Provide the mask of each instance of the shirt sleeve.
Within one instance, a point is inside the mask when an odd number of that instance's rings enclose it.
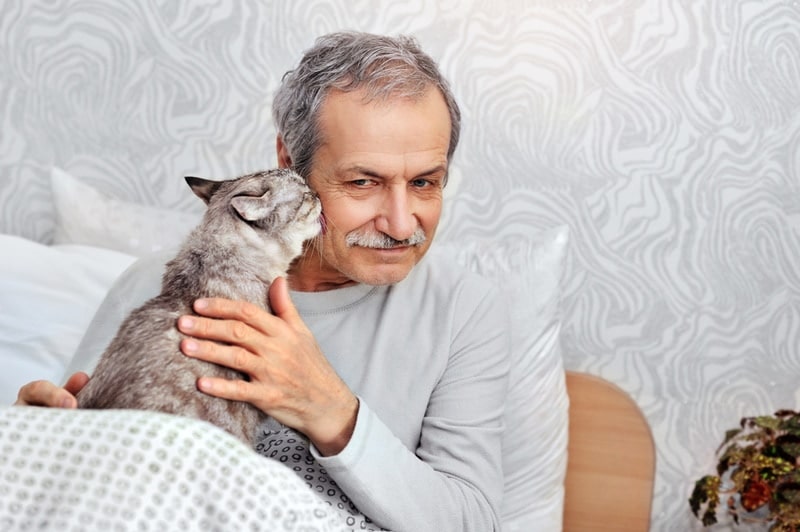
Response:
[[[454,330],[447,369],[432,393],[424,419],[418,448],[411,452],[361,398],[354,434],[346,447],[336,456],[324,457],[312,446],[312,454],[363,513],[369,516],[376,524],[394,531],[429,531],[456,530],[485,532],[500,529],[499,513],[503,487],[501,455],[501,440],[509,364],[509,332],[506,309],[493,294],[486,294],[477,304],[456,306],[471,310]]]

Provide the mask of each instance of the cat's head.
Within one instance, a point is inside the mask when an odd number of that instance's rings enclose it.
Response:
[[[261,238],[271,238],[287,244],[298,252],[303,242],[316,236],[320,230],[321,201],[298,174],[288,169],[274,169],[254,173],[228,180],[216,181],[190,176],[185,178],[192,191],[206,203],[208,208],[205,219],[209,224],[218,222],[224,230],[227,221],[239,226],[237,231],[253,231]]]

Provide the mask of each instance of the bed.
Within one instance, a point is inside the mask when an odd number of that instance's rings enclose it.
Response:
[[[198,217],[109,198],[57,167],[51,173],[56,229],[53,243],[47,244],[11,235],[0,235],[0,298],[5,309],[0,318],[0,528],[10,530],[31,528],[101,530],[134,528],[220,530],[349,530],[374,528],[312,463],[268,459],[207,423],[150,412],[118,411],[73,411],[10,406],[20,385],[39,378],[59,382],[81,366],[81,356],[75,351],[83,333],[112,282],[137,258],[176,244],[197,221]],[[559,347],[559,289],[568,239],[566,226],[537,231],[510,223],[508,232],[489,239],[473,238],[436,242],[437,252],[455,254],[466,267],[496,280],[511,308],[514,355],[503,447],[503,464],[506,481],[502,520],[505,531],[562,530],[570,412],[566,378]],[[113,216],[114,223],[96,224],[96,220]]]

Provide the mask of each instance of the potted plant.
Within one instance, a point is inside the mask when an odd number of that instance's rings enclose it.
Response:
[[[741,520],[760,521],[768,525],[771,532],[800,532],[800,412],[781,410],[771,416],[743,417],[738,428],[727,431],[723,442],[717,450],[718,462],[716,475],[707,475],[696,481],[689,503],[694,514],[706,526],[717,523],[717,511],[722,497],[726,496],[726,508],[736,524]]]

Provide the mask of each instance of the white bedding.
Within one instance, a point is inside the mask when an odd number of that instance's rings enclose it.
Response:
[[[82,245],[47,246],[16,236],[0,234],[0,364],[0,405],[9,405],[16,399],[17,391],[22,384],[39,378],[59,382],[93,315],[114,279],[135,260],[135,256],[99,247]]]
[[[168,531],[346,531],[342,519],[293,472],[278,461],[265,459],[225,432],[206,422],[152,412],[113,410],[70,410],[29,407],[0,407],[0,531],[34,530],[110,532],[115,530]]]

